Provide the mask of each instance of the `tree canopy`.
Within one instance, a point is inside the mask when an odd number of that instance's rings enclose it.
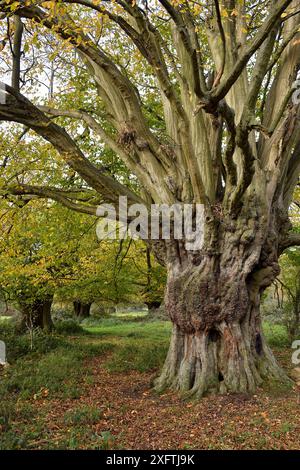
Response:
[[[293,84],[297,78],[299,51],[297,1],[264,2],[238,1],[211,2],[143,1],[71,1],[30,2],[1,2],[3,44],[1,68],[4,74],[20,69],[16,87],[6,86],[6,104],[1,104],[1,120],[18,122],[35,132],[27,145],[32,145],[37,134],[47,140],[57,152],[50,152],[61,171],[75,172],[84,185],[97,192],[104,200],[116,202],[119,194],[128,196],[131,201],[150,201],[170,203],[177,201],[214,203],[221,199],[225,208],[233,208],[239,204],[246,190],[259,176],[258,160],[269,175],[268,188],[275,194],[279,184],[285,188],[284,206],[289,205],[299,171],[299,132],[297,106],[290,112]],[[84,203],[74,195],[63,192],[66,182],[48,187],[47,183],[36,185],[31,173],[24,183],[12,178],[4,188],[11,193],[52,197],[73,208],[89,213],[94,213],[94,200]],[[275,150],[289,135],[289,145],[281,145],[280,160]],[[103,146],[110,149],[110,161],[103,157]],[[46,159],[49,163],[49,145],[45,145]],[[23,37],[17,57],[18,36]],[[10,45],[16,48],[12,55]],[[25,27],[19,28],[22,19]]]

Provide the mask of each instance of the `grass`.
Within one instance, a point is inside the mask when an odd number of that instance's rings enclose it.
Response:
[[[64,420],[67,425],[84,425],[93,424],[97,423],[102,416],[102,412],[98,407],[84,405],[68,411],[64,414]]]
[[[30,354],[28,357],[19,359],[12,365],[6,371],[0,387],[0,397],[3,399],[2,395],[5,390],[10,394],[14,395],[17,399],[27,399],[51,395],[51,397],[66,397],[75,398],[81,394],[78,388],[78,381],[88,375],[89,370],[85,365],[84,361],[88,356],[97,355],[107,351],[110,345],[105,344],[100,347],[96,348],[93,355],[91,348],[83,349],[69,345],[69,348],[61,346],[56,349],[41,356],[37,354]]]
[[[136,323],[125,321],[106,319],[97,326],[89,327],[84,328],[90,335],[105,338],[111,341],[116,341],[118,346],[114,351],[112,357],[107,361],[106,366],[109,371],[114,372],[124,372],[130,370],[136,370],[143,372],[161,367],[166,356],[171,329],[171,325],[169,322],[159,321],[147,322],[143,321]]]
[[[45,406],[51,407],[51,400],[81,400],[85,386],[93,387],[94,378],[90,359],[94,357],[103,360],[104,366],[109,373],[125,373],[135,370],[141,373],[159,369],[162,365],[167,352],[171,330],[171,322],[161,321],[145,321],[144,317],[137,320],[134,316],[130,320],[117,317],[104,319],[92,324],[84,323],[78,328],[69,322],[65,325],[60,322],[60,326],[51,336],[35,332],[32,343],[28,334],[17,336],[12,321],[0,321],[0,339],[6,342],[9,367],[0,373],[0,449],[15,449],[36,448],[42,441],[41,448],[47,448],[47,427],[44,421]],[[102,410],[92,403],[85,404],[79,403],[74,408],[63,412],[63,423],[70,428],[70,433],[60,438],[57,448],[75,449],[79,447],[81,442],[88,442],[88,448],[109,449],[114,445],[114,438],[109,431],[97,431],[92,427],[102,418]],[[280,349],[290,347],[284,326],[264,324],[265,335],[271,346]],[[290,428],[289,424],[283,423],[282,428],[275,432],[289,433]],[[37,404],[41,401],[47,404],[40,410]],[[239,438],[247,441],[247,433]]]
[[[64,334],[68,335],[72,334],[83,333],[84,331],[82,327],[75,320],[71,319],[66,319],[68,320],[62,320],[55,323],[55,327],[56,333],[60,334]]]
[[[28,419],[32,410],[32,405],[35,401],[56,399],[63,400],[68,399],[75,400],[80,398],[84,384],[92,385],[93,379],[88,360],[93,357],[104,358],[106,368],[111,372],[122,372],[135,369],[141,372],[159,368],[162,364],[167,350],[171,326],[166,322],[138,322],[112,318],[103,320],[95,326],[77,327],[71,322],[60,322],[54,334],[46,335],[35,331],[31,342],[29,334],[17,335],[13,323],[3,321],[0,326],[0,337],[6,344],[9,366],[1,375],[0,390],[0,430],[4,431],[5,438],[1,440],[0,449],[30,448],[29,442],[39,439],[42,429],[37,426],[32,429],[27,426],[15,433],[15,423]],[[65,422],[74,427],[73,433],[64,444],[69,448],[76,448],[80,433],[78,427],[93,423],[100,419],[101,411],[91,407],[79,407],[65,414]],[[89,436],[91,440],[95,439],[99,448],[109,448],[112,439],[110,435]],[[37,408],[35,419],[42,423],[43,419]],[[21,431],[22,437],[18,437]]]
[[[147,311],[143,311],[139,312],[137,311],[135,312],[117,312],[112,314],[111,316],[117,318],[119,318],[127,320],[138,319],[145,318],[149,315]]]
[[[125,372],[131,370],[136,370],[140,372],[144,372],[162,367],[163,363],[165,359],[168,347],[168,341],[164,341],[159,343],[142,340],[137,341],[135,340],[127,344],[121,345],[114,353],[111,359],[106,364],[107,369],[111,372]]]
[[[162,321],[158,321],[148,322],[144,321],[134,322],[118,319],[108,318],[110,319],[105,319],[97,325],[91,326],[84,326],[84,330],[93,335],[97,335],[99,337],[107,336],[107,337],[130,338],[147,338],[150,340],[158,341],[169,336],[171,331],[171,326],[170,322]]]

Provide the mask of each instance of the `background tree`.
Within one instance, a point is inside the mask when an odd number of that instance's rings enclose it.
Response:
[[[75,314],[80,317],[89,316],[91,304],[95,302],[104,312],[117,305],[130,305],[146,303],[152,299],[161,299],[165,283],[164,269],[156,263],[151,254],[151,268],[148,267],[146,249],[141,243],[130,239],[121,243],[113,241],[105,241],[99,242],[93,232],[88,239],[90,244],[82,244],[78,253],[78,258],[73,267],[73,281],[65,283],[56,291],[58,298],[74,302]]]
[[[77,247],[82,236],[82,221],[78,216],[75,224],[73,215],[68,214],[68,210],[40,200],[25,206],[21,209],[6,202],[2,205],[1,216],[2,228],[0,262],[1,270],[0,283],[6,295],[6,300],[17,304],[22,314],[22,321],[23,327],[33,328],[37,327],[50,330],[52,328],[51,307],[55,291],[65,283],[72,282],[74,274],[74,266],[78,261]],[[67,232],[73,222],[73,233]]]
[[[299,249],[288,250],[281,260],[280,264],[282,269],[280,277],[278,281],[282,294],[282,298],[285,315],[284,316],[284,321],[291,340],[296,339],[299,332],[300,324],[300,254]]]
[[[129,240],[121,244],[115,241],[99,241],[96,236],[95,225],[97,220],[82,214],[77,214],[55,203],[36,200],[22,208],[16,207],[7,201],[3,201],[1,215],[2,228],[0,260],[1,273],[0,278],[1,291],[4,301],[17,304],[22,314],[22,323],[24,327],[48,329],[52,329],[51,308],[54,294],[57,300],[73,302],[75,315],[80,319],[89,316],[92,303],[96,302],[104,308],[120,303],[141,303],[153,299],[161,298],[164,281],[163,269],[156,264],[151,255],[149,267],[149,254],[141,242]]]
[[[280,259],[280,265],[281,271],[280,275],[275,282],[277,286],[277,296],[283,310],[283,320],[286,325],[290,340],[293,341],[299,332],[300,324],[300,247],[292,247],[284,252]],[[299,211],[300,203],[300,186],[299,184],[294,193],[293,201],[290,207],[290,217],[293,223],[295,235],[300,232],[300,215]]]
[[[5,85],[5,103],[0,105],[0,119],[21,124],[30,130],[30,145],[35,134],[45,139],[56,151],[53,158],[56,165],[69,167],[69,178],[63,169],[54,187],[46,172],[38,185],[29,170],[22,182],[4,176],[3,195],[49,197],[77,211],[94,214],[99,200],[118,204],[118,195],[127,196],[130,203],[205,204],[205,242],[199,252],[186,250],[184,241],[175,240],[148,242],[159,260],[167,266],[168,275],[165,304],[174,326],[170,349],[161,375],[156,384],[157,389],[172,387],[198,397],[211,392],[251,392],[265,380],[286,380],[263,337],[259,309],[261,294],[279,272],[278,259],[283,250],[300,242],[299,234],[291,232],[288,210],[299,174],[300,160],[299,105],[292,98],[299,67],[300,54],[298,1],[284,0],[261,2],[226,0],[205,3],[171,0],[144,1],[128,0],[101,1],[75,0],[43,2],[6,0],[0,2],[3,20],[3,35],[14,48],[6,48],[2,68],[6,74],[11,68],[24,85],[19,92],[15,77],[11,86]],[[49,71],[49,60],[54,66],[56,79],[47,80],[49,93],[44,100],[36,85]],[[101,156],[104,144],[114,153],[120,175]],[[15,17],[20,17],[25,26],[24,31]],[[97,142],[100,152],[91,151]]]

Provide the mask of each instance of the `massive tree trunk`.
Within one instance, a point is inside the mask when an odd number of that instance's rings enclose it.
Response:
[[[155,386],[158,391],[171,388],[198,398],[206,394],[233,392],[253,392],[264,383],[288,382],[288,378],[278,365],[263,335],[260,313],[260,302],[262,293],[271,283],[279,272],[277,257],[277,241],[271,229],[267,235],[257,213],[257,218],[246,217],[231,221],[229,225],[226,220],[215,224],[207,239],[209,246],[200,252],[187,253],[180,244],[168,250],[168,278],[165,296],[165,306],[173,325],[170,348],[161,375],[155,382]]]
[[[90,309],[92,304],[90,303],[86,303],[79,301],[74,301],[73,303],[75,315],[79,318],[81,319],[86,318],[90,316]]]
[[[29,301],[25,302],[24,301],[20,302],[21,311],[22,315],[22,320],[21,324],[23,329],[30,329],[39,328],[48,331],[52,330],[53,326],[51,315],[51,308],[53,300],[53,296],[49,296],[48,298],[44,299],[37,299],[30,302]]]

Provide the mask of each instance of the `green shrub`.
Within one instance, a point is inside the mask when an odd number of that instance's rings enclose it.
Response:
[[[279,348],[290,347],[290,342],[288,336],[288,334],[286,329],[283,325],[275,324],[271,324],[266,322],[263,324],[263,328],[266,339],[268,343],[271,347],[275,347]]]
[[[55,323],[55,329],[57,333],[62,334],[76,334],[80,333],[80,334],[84,333],[84,331],[82,327],[73,319],[65,319],[67,320],[62,320]]]
[[[44,333],[42,330],[38,329],[33,330],[31,335],[28,331],[21,334],[18,329],[17,325],[13,322],[6,323],[2,322],[0,324],[0,340],[4,341],[6,345],[7,360],[10,363],[21,357],[34,353],[39,353],[43,354],[49,352],[54,349],[59,345],[59,339],[53,335]]]

